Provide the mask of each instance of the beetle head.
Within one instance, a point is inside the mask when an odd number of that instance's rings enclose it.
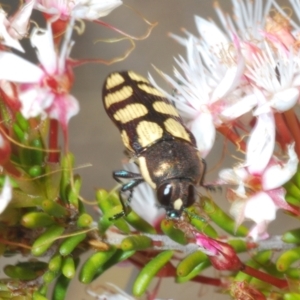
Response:
[[[169,180],[160,185],[157,190],[157,196],[159,203],[166,209],[167,217],[174,219],[180,218],[183,210],[187,207],[191,206],[195,202],[196,196],[196,191],[194,186],[191,182],[187,180],[173,179],[174,180]]]

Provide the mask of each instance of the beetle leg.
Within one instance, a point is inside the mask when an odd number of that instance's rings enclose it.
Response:
[[[138,179],[134,179],[125,184],[121,187],[120,191],[123,192],[129,191],[132,192],[134,187],[135,187],[144,181],[144,179],[142,178],[136,178]]]
[[[117,182],[122,183],[121,179],[133,179],[135,181],[137,179],[142,179],[144,178],[140,175],[142,174],[127,171],[125,170],[121,170],[117,171],[114,171],[113,173],[113,177]]]
[[[141,174],[130,172],[125,170],[121,170],[119,171],[114,171],[113,173],[113,177],[117,182],[122,183],[122,179],[132,179],[127,183],[123,184],[120,190],[119,191],[119,197],[123,208],[122,212],[117,214],[110,218],[110,220],[115,220],[128,214],[129,213],[128,208],[128,203],[130,203],[132,196],[134,187],[135,187],[145,180],[142,178]],[[127,191],[129,191],[129,197],[126,199],[124,199],[122,194]]]

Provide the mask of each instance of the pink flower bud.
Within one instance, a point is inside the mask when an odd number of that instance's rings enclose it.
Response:
[[[235,252],[235,250],[229,245],[225,243],[218,241],[219,249],[218,248],[219,251],[217,255],[209,257],[210,260],[215,269],[220,270],[236,271],[241,269],[243,266],[242,262],[240,260]]]
[[[208,255],[211,262],[215,269],[220,270],[236,271],[242,269],[243,265],[235,252],[235,250],[229,245],[220,241],[215,240],[208,237],[202,234],[196,234],[196,244],[200,246],[206,253]]]

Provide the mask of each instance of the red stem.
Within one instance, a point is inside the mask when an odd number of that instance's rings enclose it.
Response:
[[[224,137],[231,141],[231,142],[237,146],[238,150],[246,151],[246,143],[242,140],[240,136],[234,132],[231,128],[225,125],[222,125],[218,127],[217,130],[224,135]]]
[[[275,113],[274,115],[276,126],[276,130],[278,135],[277,139],[283,149],[284,149],[286,145],[290,144],[293,140],[293,138],[287,125],[284,117],[283,114],[279,113]]]
[[[191,281],[199,283],[207,284],[210,285],[220,287],[222,286],[222,282],[221,279],[217,278],[208,277],[204,276],[200,276],[200,275],[192,279],[191,280]]]
[[[52,150],[58,149],[58,121],[54,119],[50,119],[49,139],[49,148]],[[58,163],[59,161],[59,152],[50,152],[48,158],[48,162],[53,163]]]
[[[286,123],[293,138],[295,142],[295,150],[297,154],[298,158],[300,158],[300,136],[299,125],[298,120],[293,110],[291,109],[283,113],[283,115]]]
[[[286,280],[280,279],[279,279],[268,274],[260,271],[249,266],[245,265],[243,269],[241,271],[262,281],[270,284],[280,289],[283,289],[288,287],[288,283]]]
[[[53,34],[54,43],[56,47],[58,47],[65,32],[69,21],[69,19],[63,20],[59,18],[59,19],[55,20],[57,21],[51,22],[51,26]],[[53,19],[53,15],[50,15],[46,13],[43,13],[44,18],[48,21],[49,20]]]

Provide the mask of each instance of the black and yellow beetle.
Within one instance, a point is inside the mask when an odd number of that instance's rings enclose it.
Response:
[[[185,126],[176,109],[162,93],[150,84],[148,80],[132,71],[111,73],[104,82],[103,91],[103,102],[107,114],[116,125],[120,131],[123,142],[126,148],[135,159],[140,169],[141,174],[134,173],[123,170],[113,172],[113,177],[119,182],[123,179],[131,179],[122,186],[120,192],[130,191],[144,180],[157,192],[157,197],[160,204],[164,207],[169,218],[179,218],[185,208],[190,206],[195,202],[196,194],[195,187],[202,184],[205,171],[205,162],[197,150],[194,136]]]

